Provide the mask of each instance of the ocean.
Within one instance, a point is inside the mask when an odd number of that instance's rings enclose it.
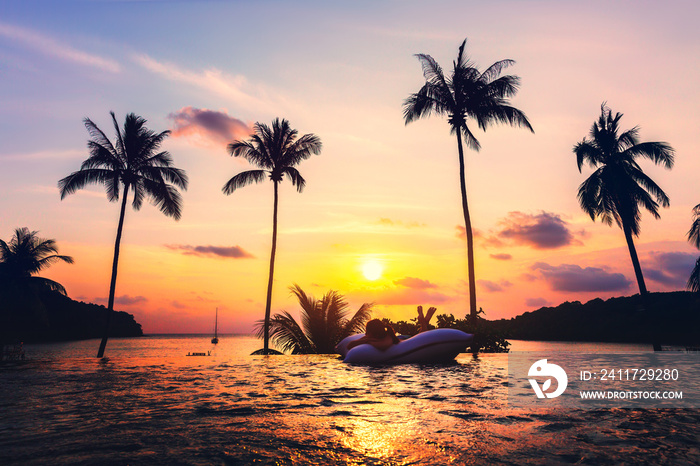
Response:
[[[452,365],[351,366],[330,355],[249,356],[261,343],[250,336],[222,336],[214,347],[207,336],[147,336],[142,338],[109,340],[105,361],[94,358],[99,341],[25,345],[27,360],[0,363],[0,465],[101,464],[130,465],[151,464],[390,465],[651,464],[700,465],[700,409],[531,409],[510,407],[507,402],[507,354],[460,355]],[[512,351],[638,352],[650,349],[640,345],[513,342]],[[187,357],[187,353],[212,351],[209,357]]]

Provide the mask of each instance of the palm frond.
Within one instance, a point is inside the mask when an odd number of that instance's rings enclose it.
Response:
[[[148,179],[144,177],[140,179],[140,183],[143,187],[144,192],[148,195],[150,202],[160,210],[164,214],[177,220],[180,220],[182,212],[182,197],[179,191],[173,186],[164,182],[159,182]]]
[[[598,147],[585,139],[574,146],[573,151],[576,155],[577,159],[577,166],[580,173],[585,162],[587,162],[591,167],[596,168],[602,162],[603,158]]]
[[[73,264],[74,260],[71,256],[59,255],[51,255],[42,258],[37,261],[38,262],[39,270],[46,268],[53,264],[57,262],[64,262],[69,264]]]
[[[516,95],[520,87],[520,78],[513,75],[505,75],[487,84],[477,87],[478,92],[476,96],[480,96],[484,103],[488,105],[499,104],[505,104],[507,99]]]
[[[462,138],[467,146],[474,150],[478,152],[481,148],[480,143],[470,130],[465,123],[461,128]],[[455,132],[455,128],[453,127],[451,132],[453,133]]]
[[[617,147],[615,152],[622,152],[638,144],[639,134],[639,127],[635,127],[626,131],[619,135]]]
[[[272,160],[266,150],[264,144],[258,135],[252,135],[250,141],[235,141],[229,144],[227,147],[230,154],[235,157],[242,157],[250,163],[255,166],[269,169],[273,168]]]
[[[445,115],[450,113],[455,107],[453,100],[448,91],[441,89],[430,83],[426,83],[418,92],[409,96],[403,103],[405,125],[424,117],[427,117],[433,114],[440,115]]]
[[[283,351],[288,351],[294,354],[307,354],[314,353],[314,348],[312,344],[306,336],[299,325],[291,315],[285,311],[280,314],[276,314],[271,318],[270,325],[270,336],[274,345]],[[264,320],[260,320],[256,324],[255,328],[256,336],[262,337],[264,333]]]
[[[57,292],[67,297],[67,293],[63,285],[55,281],[42,277],[31,277],[31,286],[39,290],[48,290],[52,291]]]
[[[58,181],[58,183],[61,199],[63,199],[68,195],[72,194],[90,184],[107,183],[114,178],[114,172],[106,169],[91,168],[93,169],[86,169],[74,172]],[[119,190],[107,190],[109,201],[116,201],[119,197]]]
[[[689,242],[699,249],[700,249],[700,203],[693,209],[693,217],[694,215],[693,223],[690,229],[687,234]]]
[[[227,195],[232,194],[236,189],[244,187],[250,184],[263,182],[266,178],[268,172],[264,170],[249,170],[238,174],[231,178],[224,186],[221,190]]]
[[[628,173],[629,177],[634,181],[637,187],[631,184],[630,189],[634,193],[639,193],[640,196],[642,191],[648,195],[650,195],[656,199],[655,205],[656,207],[654,212],[647,208],[650,212],[654,213],[656,218],[658,218],[658,204],[665,208],[670,206],[670,200],[668,196],[650,177],[640,170],[629,170]]]
[[[279,166],[293,166],[297,165],[302,161],[309,158],[312,155],[317,155],[321,153],[322,145],[320,138],[314,134],[305,134],[302,137],[295,141],[290,141],[278,159],[276,165]]]
[[[371,319],[374,303],[364,303],[356,313],[347,322],[344,327],[341,339],[351,335],[364,332],[365,324]]]
[[[504,59],[494,63],[485,70],[479,77],[479,81],[485,84],[493,81],[500,76],[502,70],[506,68],[515,64],[515,61],[510,59]]]
[[[675,151],[671,146],[664,142],[644,142],[632,146],[626,149],[623,153],[623,155],[633,158],[638,157],[644,157],[654,162],[655,164],[664,166],[664,168],[671,169],[674,163],[674,157]]]
[[[479,113],[475,116],[481,129],[485,130],[490,123],[498,123],[507,124],[511,126],[515,126],[524,127],[534,133],[534,130],[524,113],[518,109],[507,105],[496,105],[491,108]]]
[[[126,149],[124,139],[124,135],[127,131],[127,127],[131,127],[135,119],[135,115],[132,113],[126,115],[124,125],[124,132],[120,129],[116,119],[115,113],[111,110],[110,113],[117,138],[116,144],[115,149],[116,147],[115,153],[122,158],[123,161],[126,162]]]
[[[287,175],[292,183],[293,186],[296,186],[298,192],[302,192],[306,184],[305,180],[301,175],[296,168],[289,166],[283,168],[282,173]]]
[[[447,87],[447,83],[442,69],[435,59],[429,55],[425,54],[416,54],[422,68],[424,77],[427,82],[440,87]]]
[[[88,118],[84,118],[83,121],[86,128],[88,132],[92,139],[91,142],[98,146],[102,147],[111,154],[116,157],[118,153],[112,143],[109,139],[104,133],[93,121]]]

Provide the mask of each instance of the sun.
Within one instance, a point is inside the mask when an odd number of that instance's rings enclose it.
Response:
[[[379,279],[382,275],[384,267],[379,261],[375,260],[367,260],[362,266],[362,272],[364,276],[367,280],[373,281]]]

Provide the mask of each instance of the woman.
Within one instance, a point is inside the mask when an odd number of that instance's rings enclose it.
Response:
[[[390,325],[384,323],[376,318],[367,322],[365,336],[353,341],[348,344],[347,351],[361,344],[370,344],[381,351],[384,351],[395,344],[400,342],[393,329]]]

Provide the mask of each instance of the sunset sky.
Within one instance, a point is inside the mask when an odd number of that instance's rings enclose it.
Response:
[[[661,210],[660,221],[645,213],[637,246],[649,291],[682,290],[699,252],[686,241],[693,206],[700,203],[700,86],[700,4],[694,1],[534,1],[452,2],[372,1],[335,2],[109,1],[0,1],[0,238],[9,240],[16,226],[38,231],[41,237],[56,239],[61,253],[74,256],[75,265],[57,264],[43,275],[63,283],[73,299],[106,304],[119,205],[108,202],[102,186],[92,186],[61,201],[56,181],[76,170],[88,155],[83,118],[89,117],[112,138],[111,109],[121,123],[129,111],[143,116],[154,131],[173,130],[164,147],[190,178],[181,221],[173,221],[149,204],[127,212],[117,288],[116,309],[132,313],[148,333],[210,332],[217,306],[222,332],[249,332],[254,322],[263,317],[272,225],[272,183],[255,184],[226,197],[220,190],[228,179],[251,166],[227,153],[225,144],[247,136],[253,123],[285,117],[301,134],[314,133],[323,141],[323,152],[298,166],[308,185],[301,195],[286,181],[280,191],[278,251],[272,310],[298,312],[288,287],[296,283],[318,297],[332,288],[346,295],[353,311],[364,302],[376,302],[376,316],[404,320],[414,317],[417,304],[462,317],[468,312],[466,265],[456,143],[445,119],[434,117],[404,126],[401,103],[425,82],[415,53],[429,53],[448,71],[465,36],[468,54],[481,69],[505,57],[517,61],[507,72],[521,76],[522,86],[512,103],[526,113],[536,132],[499,125],[476,133],[483,149],[466,153],[468,193],[476,239],[477,298],[488,319],[511,317],[549,304],[635,294],[638,290],[622,230],[593,222],[577,205],[577,187],[593,170],[578,172],[572,146],[586,136],[604,101],[623,115],[622,129],[639,125],[642,141],[667,141],[676,150],[676,165],[669,171],[642,160],[642,167],[669,195],[672,207]]]

